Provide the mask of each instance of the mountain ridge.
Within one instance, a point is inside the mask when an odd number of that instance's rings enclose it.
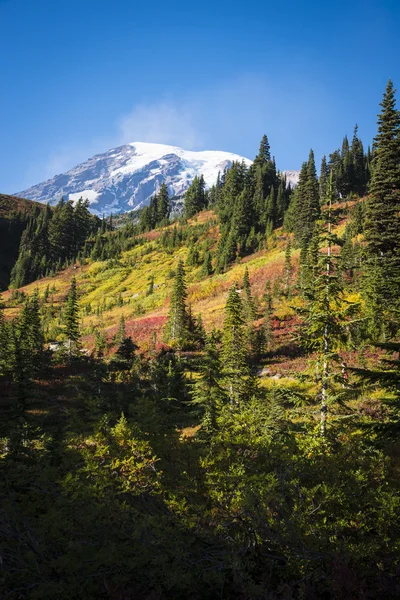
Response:
[[[63,196],[74,201],[81,197],[89,199],[91,212],[98,214],[122,213],[145,206],[158,190],[162,182],[166,182],[170,196],[180,196],[189,187],[195,176],[203,175],[208,188],[215,183],[218,173],[231,166],[234,161],[244,160],[248,166],[252,161],[236,154],[222,151],[188,151],[176,146],[138,142],[132,142],[93,156],[65,173],[56,175],[52,178],[29,188],[17,194],[26,198],[46,203],[54,204]]]
[[[185,150],[177,146],[142,142],[132,142],[95,155],[67,171],[16,194],[26,198],[44,203],[55,204],[63,197],[75,201],[82,197],[89,200],[91,212],[98,215],[105,215],[128,212],[142,207],[148,204],[151,197],[157,193],[162,183],[166,183],[170,196],[181,197],[196,176],[203,175],[207,189],[217,181],[218,172],[223,172],[225,168],[230,168],[234,161],[244,161],[248,167],[253,162],[249,159],[234,153],[215,150],[195,151]],[[293,174],[289,180],[292,185],[296,183],[296,171],[287,172]]]

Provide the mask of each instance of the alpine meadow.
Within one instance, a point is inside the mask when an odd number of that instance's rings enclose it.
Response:
[[[395,600],[400,598],[400,102],[393,80],[385,78],[370,116],[375,131],[368,140],[357,124],[345,129],[331,117],[339,136],[333,144],[323,139],[325,155],[308,141],[303,163],[283,165],[272,135],[251,104],[235,119],[236,99],[229,93],[224,150],[205,150],[212,127],[199,107],[209,103],[222,124],[225,114],[208,88],[175,111],[169,108],[168,73],[140,65],[143,39],[150,54],[168,52],[168,69],[178,65],[174,43],[180,38],[181,74],[189,88],[192,77],[213,76],[207,44],[215,25],[199,23],[203,53],[191,62],[183,56],[194,29],[176,8],[165,23],[169,44],[157,43],[165,8],[154,12],[154,32],[144,21],[131,40],[137,62],[131,62],[136,84],[145,86],[150,107],[159,88],[166,87],[158,115],[141,105],[122,123],[142,136],[143,142],[128,142],[130,130],[107,147],[114,148],[85,160],[89,146],[52,171],[64,171],[50,179],[45,168],[33,176],[41,185],[20,177],[20,193],[0,193],[0,600]],[[49,69],[39,103],[48,108],[47,90],[57,89],[57,102],[77,102],[72,108],[81,128],[91,125],[87,104],[90,95],[93,123],[99,123],[100,113],[131,81],[127,69],[116,84],[107,68],[117,54],[130,53],[120,15],[121,34],[115,35],[116,16],[110,16],[110,39],[98,13],[89,16],[100,30],[83,32],[88,15],[71,0],[71,15],[83,15],[56,34],[49,28],[49,49],[71,45],[58,72],[48,51],[40,59]],[[230,130],[240,129],[240,119],[251,128],[254,119],[259,129],[250,161],[243,146],[231,144]],[[242,15],[236,25],[226,13],[226,26],[216,7],[221,50],[228,31],[258,32],[257,23]],[[43,137],[48,145],[57,132],[50,109]],[[68,72],[80,44],[88,63]],[[58,123],[63,136],[77,134],[67,117]],[[359,87],[359,110],[371,106],[369,95]],[[309,125],[311,141],[317,140],[318,110]],[[37,39],[31,47],[45,49],[37,11]],[[41,136],[21,126],[21,136],[34,137],[40,154]],[[104,87],[104,97],[85,87],[99,79]],[[13,101],[18,111],[26,100],[18,86]],[[49,5],[48,25],[58,23],[57,8]],[[265,40],[282,26],[269,24],[263,35]],[[219,68],[235,65],[221,52]],[[0,7],[0,13],[15,10],[13,0]],[[184,146],[193,128],[200,140]],[[317,87],[307,90],[307,100],[318,96]],[[32,106],[37,92],[26,84]],[[175,88],[184,99],[182,78]],[[195,129],[197,109],[202,127]],[[29,57],[24,77],[29,81]]]

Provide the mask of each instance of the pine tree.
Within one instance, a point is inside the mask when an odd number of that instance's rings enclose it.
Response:
[[[117,336],[117,340],[116,340],[118,345],[122,344],[126,337],[126,333],[125,320],[123,315],[121,315],[119,325]]]
[[[365,194],[368,181],[367,176],[367,161],[362,142],[358,136],[358,126],[355,125],[351,147],[353,174],[353,180],[351,183],[351,190],[356,193],[361,197]]]
[[[223,329],[223,345],[222,354],[225,386],[231,405],[236,405],[247,397],[248,379],[250,373],[247,361],[247,346],[246,330],[242,303],[239,295],[237,291],[237,284],[233,284],[229,291],[225,309],[225,317]]]
[[[169,315],[167,327],[167,337],[178,349],[182,350],[188,338],[188,315],[186,303],[187,295],[184,266],[182,260],[180,260],[177,269],[171,299]]]
[[[211,275],[213,271],[211,253],[207,250],[204,255],[204,258],[202,267],[201,274],[206,277]]]
[[[249,354],[256,354],[256,339],[257,335],[255,326],[254,325],[254,321],[256,317],[256,310],[254,300],[252,296],[248,268],[246,267],[244,275],[242,288],[243,292],[243,313],[246,329],[247,345]]]
[[[131,365],[134,358],[135,353],[138,347],[132,340],[131,336],[124,338],[120,343],[117,350],[116,354],[117,360],[125,362],[125,368],[130,368]]]
[[[79,312],[79,308],[77,295],[76,280],[74,276],[71,281],[71,286],[68,294],[66,298],[64,314],[64,324],[66,336],[68,341],[69,355],[79,352],[80,346]]]
[[[204,411],[202,419],[202,426],[199,437],[204,440],[208,441],[217,428],[217,418],[219,410],[226,400],[226,396],[222,387],[222,368],[219,349],[217,345],[217,336],[214,330],[206,339],[204,356],[200,368],[200,375],[194,384],[191,393],[193,403],[202,406]]]
[[[327,192],[327,186],[329,174],[329,170],[327,164],[326,156],[324,155],[322,158],[321,165],[319,181],[319,195],[321,200],[326,198]]]
[[[160,187],[159,194],[158,192],[156,203],[156,220],[157,224],[161,224],[164,220],[169,218],[170,214],[170,201],[167,187],[164,181]]]
[[[155,280],[154,275],[150,275],[149,278],[149,285],[146,294],[148,296],[152,295],[154,292],[154,286]]]
[[[394,84],[389,80],[381,105],[382,111],[378,116],[378,132],[374,141],[374,153],[372,163],[372,176],[370,184],[370,195],[367,202],[367,210],[365,226],[366,252],[367,256],[366,267],[366,299],[375,322],[378,314],[382,322],[389,321],[385,334],[390,334],[390,326],[397,328],[400,294],[400,113],[396,108]]]
[[[319,396],[321,401],[320,416],[320,434],[325,437],[328,409],[332,393],[333,363],[339,361],[337,351],[346,338],[347,314],[350,304],[344,303],[341,277],[339,275],[335,257],[332,252],[333,245],[338,244],[337,236],[333,232],[333,226],[336,222],[332,209],[332,203],[334,198],[333,183],[333,176],[331,173],[328,185],[328,196],[325,203],[327,207],[323,212],[324,222],[319,223],[315,230],[318,235],[318,246],[327,244],[327,253],[318,253],[318,259],[314,274],[313,292],[305,312],[305,342],[309,349],[316,351],[323,366],[320,382],[320,391]]]
[[[23,308],[18,328],[18,334],[20,350],[22,354],[26,369],[29,371],[29,380],[37,376],[43,366],[43,345],[44,341],[43,328],[40,315],[38,291],[36,289],[31,299],[27,299]]]
[[[270,146],[267,135],[264,134],[260,143],[259,153],[257,155],[254,161],[254,166],[262,166],[271,160]]]

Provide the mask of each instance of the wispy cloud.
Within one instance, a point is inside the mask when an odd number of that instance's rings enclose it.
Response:
[[[192,149],[200,146],[203,141],[198,127],[199,113],[198,107],[190,102],[181,103],[171,100],[158,103],[140,104],[134,106],[131,112],[118,120],[119,139],[123,143],[138,141],[161,143],[177,145]]]
[[[328,91],[319,89],[308,80],[286,72],[279,80],[270,81],[264,74],[245,74],[229,80],[221,80],[217,86],[194,89],[181,96],[165,96],[158,102],[140,100],[125,114],[116,118],[113,133],[107,137],[101,136],[88,140],[80,140],[77,144],[65,146],[52,152],[44,163],[32,165],[24,180],[34,183],[66,171],[93,155],[125,143],[143,141],[169,144],[197,150],[205,149],[230,151],[252,158],[256,153],[261,136],[267,132],[279,169],[300,169],[299,153],[305,160],[312,145],[318,154],[317,139],[331,126],[329,117],[330,101]]]

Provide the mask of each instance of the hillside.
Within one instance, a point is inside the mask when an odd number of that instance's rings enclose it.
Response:
[[[215,252],[220,237],[217,216],[211,209],[200,213],[185,224],[177,223],[139,235],[135,247],[131,250],[122,252],[118,258],[104,261],[88,261],[84,264],[77,263],[52,277],[46,277],[18,289],[20,293],[32,295],[36,289],[41,297],[47,293],[53,311],[61,311],[72,277],[76,277],[81,315],[82,343],[89,353],[94,351],[94,331],[101,331],[105,333],[111,354],[115,349],[114,339],[122,315],[125,319],[126,331],[144,352],[148,351],[156,336],[159,349],[164,339],[163,330],[167,319],[175,272],[180,259],[185,263],[188,298],[193,314],[201,316],[207,331],[222,329],[227,293],[234,281],[241,287],[245,270],[248,269],[253,294],[262,314],[263,299],[266,283],[270,282],[276,299],[274,303],[273,326],[275,356],[272,362],[277,364],[285,362],[285,369],[298,369],[304,366],[304,361],[291,360],[290,353],[297,354],[293,345],[294,327],[298,320],[293,306],[297,304],[297,298],[286,299],[282,294],[284,274],[285,252],[289,235],[278,229],[268,243],[267,247],[244,258],[225,273],[204,276],[201,265],[191,265],[187,262],[194,239],[199,247],[206,247]],[[12,298],[16,295],[12,290],[3,294],[6,318],[11,318],[17,315],[22,305]],[[162,242],[175,231],[185,231],[185,238],[176,248],[170,249]],[[348,202],[341,206],[342,219],[336,230],[339,234],[344,231],[347,215],[355,202]],[[51,320],[46,329],[46,338],[56,340],[63,332]],[[295,285],[298,269],[299,249],[292,252],[292,265],[291,286]],[[153,279],[154,290],[149,295],[150,275]]]
[[[395,109],[393,84],[387,83],[374,151],[365,153],[356,128],[350,145],[345,137],[341,149],[323,158],[319,178],[312,149],[293,190],[278,170],[265,134],[252,165],[237,161],[207,190],[204,179],[196,175],[185,193],[182,214],[177,218],[165,183],[134,220],[100,219],[90,213],[87,201],[62,201],[31,219],[24,232],[11,283],[0,304],[0,495],[6,499],[0,510],[1,583],[11,599],[159,600],[182,599],[298,600],[399,597],[398,560],[400,547],[399,444],[400,418],[400,277],[400,201],[400,115]]]
[[[17,260],[20,240],[29,218],[32,215],[43,209],[43,205],[39,203],[15,196],[0,194],[0,291],[6,289],[10,281],[10,276],[11,270]]]

